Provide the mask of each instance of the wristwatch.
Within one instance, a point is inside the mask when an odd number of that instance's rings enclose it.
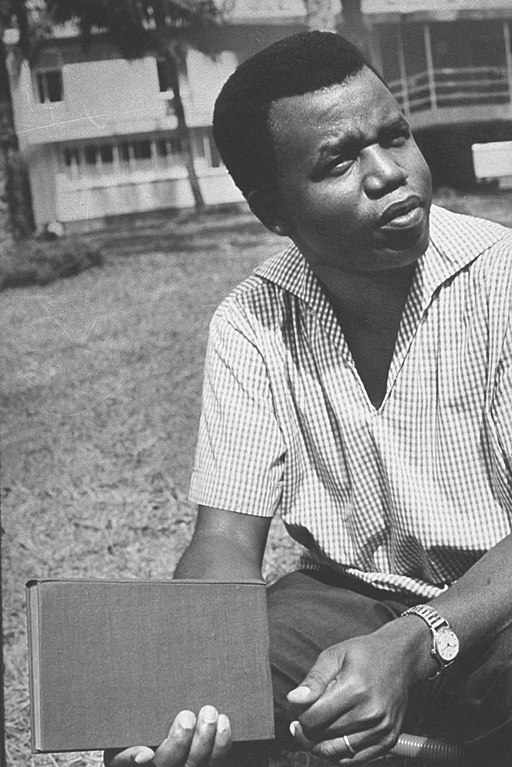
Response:
[[[403,612],[400,617],[411,615],[415,615],[422,619],[429,627],[431,635],[431,654],[438,664],[439,669],[431,678],[437,677],[445,668],[453,663],[459,652],[459,640],[456,634],[451,627],[447,620],[442,617],[434,608],[426,604],[420,604],[412,607]]]

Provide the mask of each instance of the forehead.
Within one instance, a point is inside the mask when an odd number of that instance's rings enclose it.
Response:
[[[283,98],[273,103],[269,111],[269,120],[273,146],[279,163],[317,152],[320,146],[345,140],[367,142],[377,138],[380,131],[403,117],[394,96],[371,70],[365,68],[343,83],[330,86],[324,89],[301,95]]]

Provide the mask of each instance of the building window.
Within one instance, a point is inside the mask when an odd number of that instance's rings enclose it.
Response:
[[[153,165],[153,155],[152,146],[154,142],[148,139],[140,140],[123,141],[119,146],[119,152],[121,161],[125,167],[125,171],[135,171],[146,170]]]
[[[83,147],[83,163],[86,167],[88,172],[93,174],[100,175],[104,173],[109,173],[113,172],[114,166],[114,147],[110,144],[104,144],[95,145],[90,144]],[[75,153],[79,150],[75,149]]]
[[[157,59],[157,72],[158,76],[159,88],[160,92],[165,92],[172,91],[172,79],[171,64],[167,60],[163,59]]]
[[[80,154],[78,148],[69,147],[65,147],[63,151],[63,160],[69,177],[74,179],[78,177],[79,173],[80,158]]]
[[[132,143],[134,159],[137,161],[144,160],[150,160],[152,156],[151,147],[151,142],[148,140],[139,140]]]
[[[182,163],[182,150],[180,138],[176,136],[169,136],[169,137],[158,139],[156,143],[157,156],[168,164]]]
[[[39,103],[44,104],[63,101],[63,88],[62,73],[60,69],[53,69],[55,70],[39,71],[35,73],[36,91]]]
[[[61,147],[61,168],[71,180],[76,180],[117,174],[128,176],[133,173],[146,172],[172,176],[175,171],[181,176],[185,168],[182,144],[178,134],[168,134],[150,137],[105,141],[83,144],[73,144]],[[211,128],[192,129],[192,141],[195,164],[199,172],[222,167],[222,162],[214,141]]]
[[[194,130],[193,139],[194,154],[198,165],[209,168],[217,168],[222,166],[222,161],[213,137],[213,132],[211,128],[203,128]]]
[[[104,144],[99,146],[99,158],[103,167],[108,166],[112,166],[114,161],[114,157],[113,146],[109,144]]]
[[[87,165],[96,167],[97,159],[97,147],[93,145],[85,146],[84,151],[85,162]]]
[[[154,137],[117,141],[103,142],[64,146],[61,151],[62,167],[70,179],[75,180],[101,176],[116,173],[124,175],[142,171],[166,172],[168,168],[184,168],[180,139],[175,135],[167,135],[163,137]]]

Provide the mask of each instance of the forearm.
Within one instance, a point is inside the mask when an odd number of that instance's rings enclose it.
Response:
[[[512,535],[509,535],[491,549],[450,588],[431,603],[450,623],[458,635],[463,651],[470,648],[489,635],[512,621],[512,603],[511,594],[512,572]]]
[[[439,596],[429,602],[450,624],[457,634],[462,652],[469,650],[494,632],[512,621],[512,601],[510,595],[510,584],[512,580],[512,536],[508,536],[489,551],[453,585]],[[406,619],[401,618],[391,622],[378,631],[396,648],[401,648],[410,663],[409,672],[416,681],[427,678],[437,670],[437,664],[430,655],[430,636],[428,628],[421,619],[411,616]]]
[[[177,566],[174,575],[174,579],[200,579],[222,581],[239,581],[257,579],[261,579],[261,568],[258,562],[251,557],[247,557],[244,551],[233,547],[231,542],[225,539],[220,535],[194,539],[184,553]]]
[[[261,579],[261,566],[270,522],[269,518],[248,515],[215,508],[199,506],[194,534],[191,542],[177,566],[174,577],[181,579],[205,579],[221,581],[239,581]]]

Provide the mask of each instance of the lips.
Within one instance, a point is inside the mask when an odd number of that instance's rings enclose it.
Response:
[[[415,195],[394,203],[388,206],[382,214],[378,221],[380,227],[390,226],[394,228],[400,228],[414,226],[421,220],[422,216],[421,199]]]

